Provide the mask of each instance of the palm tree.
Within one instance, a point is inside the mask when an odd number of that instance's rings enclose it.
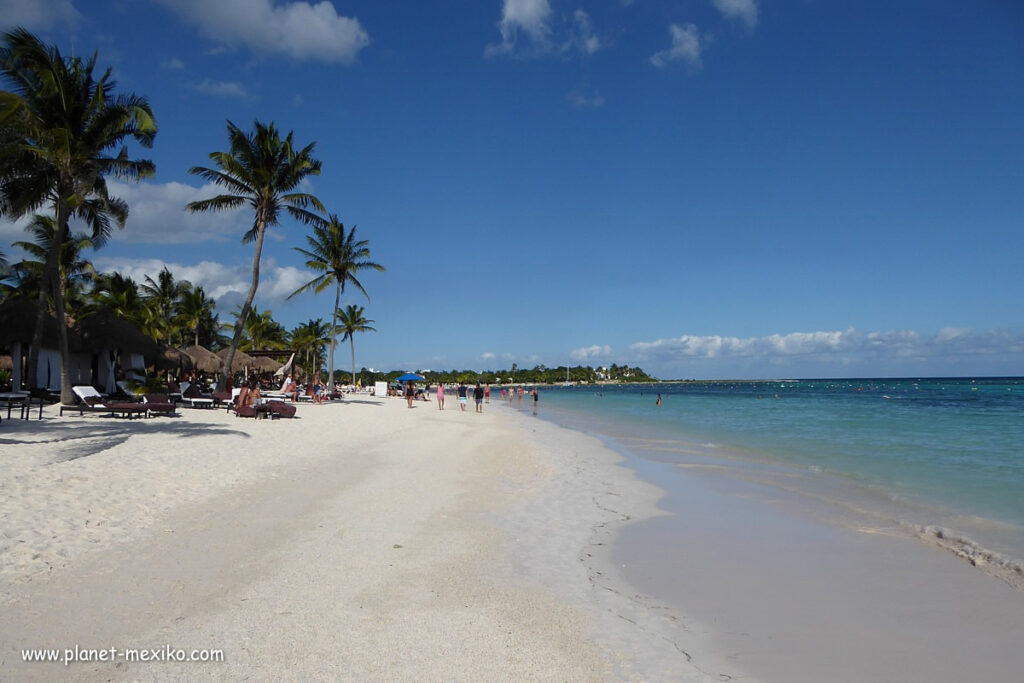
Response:
[[[189,287],[179,300],[176,319],[181,326],[191,332],[195,345],[199,345],[200,328],[213,317],[213,311],[216,303],[212,300],[206,297],[204,289],[200,286]]]
[[[329,372],[330,382],[334,381],[334,354],[340,298],[348,282],[355,285],[369,300],[369,296],[357,277],[359,271],[369,269],[384,271],[384,267],[370,260],[369,241],[355,239],[355,226],[346,234],[344,226],[335,214],[331,214],[326,220],[322,219],[313,224],[313,234],[306,237],[310,249],[295,248],[306,257],[306,267],[320,274],[289,295],[289,299],[311,288],[318,294],[332,284],[337,288],[332,316]]]
[[[19,276],[19,287],[22,296],[38,297],[41,290],[47,294],[44,277],[45,263],[56,229],[53,219],[47,216],[35,215],[27,228],[35,237],[33,242],[23,241],[14,242],[13,246],[19,247],[31,257],[23,260],[12,267]],[[72,313],[84,306],[82,287],[92,281],[97,275],[92,263],[80,255],[83,251],[92,246],[92,240],[84,235],[68,235],[60,249],[58,268],[58,285],[68,307]]]
[[[159,272],[156,282],[147,274],[141,286],[144,297],[157,314],[156,334],[155,338],[159,343],[171,335],[174,322],[174,314],[186,293],[191,290],[191,283],[185,280],[177,281],[166,266]]]
[[[148,309],[147,302],[140,294],[137,283],[129,276],[116,272],[99,275],[95,281],[92,294],[93,307],[97,310],[105,309],[145,330],[152,316]]]
[[[317,318],[295,328],[291,333],[291,344],[296,350],[304,353],[306,368],[311,371],[320,369],[322,360],[322,350],[329,340],[330,329],[324,322],[322,318]]]
[[[343,310],[339,310],[337,313],[341,321],[341,328],[343,332],[342,341],[349,340],[351,348],[352,372],[352,381],[353,387],[356,383],[355,368],[354,339],[354,333],[359,332],[377,331],[370,324],[376,322],[371,319],[367,319],[363,316],[364,308],[360,306],[350,305]]]
[[[132,138],[144,147],[150,147],[158,129],[147,99],[131,94],[113,96],[116,85],[108,68],[98,80],[94,76],[97,54],[86,60],[76,57],[64,58],[56,47],[48,47],[28,31],[18,28],[4,34],[0,55],[0,72],[13,88],[0,93],[0,208],[14,218],[32,213],[44,206],[52,207],[56,231],[47,255],[39,309],[30,350],[30,378],[34,378],[46,311],[46,288],[51,289],[58,322],[61,363],[62,403],[72,403],[65,304],[59,285],[58,268],[61,245],[65,242],[70,217],[82,218],[90,227],[94,246],[100,247],[110,235],[111,219],[123,228],[128,212],[127,203],[109,195],[105,176],[138,179],[154,175],[155,167],[151,161],[130,159],[124,143]]]
[[[247,204],[254,210],[253,227],[243,235],[242,244],[255,242],[251,285],[235,327],[230,349],[218,382],[218,388],[223,390],[240,340],[245,322],[258,288],[261,254],[267,227],[276,223],[283,208],[295,218],[307,224],[315,221],[317,216],[305,208],[311,206],[323,212],[323,204],[312,194],[292,191],[309,175],[319,175],[322,163],[312,157],[314,142],[297,151],[293,145],[291,131],[283,140],[273,123],[265,124],[255,121],[253,133],[246,133],[228,120],[229,152],[212,152],[209,157],[217,168],[193,167],[189,172],[226,189],[230,193],[187,204],[189,212],[230,210]]]
[[[254,350],[272,348],[284,348],[286,344],[287,333],[283,326],[273,319],[272,311],[268,310],[261,312],[252,309],[246,323],[246,335],[248,343],[245,350]]]

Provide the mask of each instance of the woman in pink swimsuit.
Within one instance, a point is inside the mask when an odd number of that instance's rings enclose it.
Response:
[[[443,384],[439,382],[437,388],[437,393],[436,391],[438,405],[440,410],[444,410],[444,404],[445,396]]]

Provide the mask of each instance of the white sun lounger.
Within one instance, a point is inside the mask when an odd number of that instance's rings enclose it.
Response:
[[[180,385],[182,395],[181,400],[182,403],[188,403],[191,407],[198,408],[212,408],[214,403],[214,399],[210,397],[189,397],[185,395],[188,389],[192,385],[188,382],[181,382]]]

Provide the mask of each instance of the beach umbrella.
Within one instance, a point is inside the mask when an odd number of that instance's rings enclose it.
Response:
[[[275,371],[275,377],[283,377],[288,374],[292,371],[295,358],[295,354],[293,352],[288,361],[282,366]]]
[[[174,347],[167,347],[157,359],[157,365],[162,369],[183,371],[181,370],[190,370],[194,368],[196,364],[192,357],[187,354],[183,351]]]
[[[254,359],[242,350],[236,350],[232,363],[231,371],[236,372],[248,367],[254,366]],[[226,362],[227,355],[230,349],[226,347],[215,354],[219,357],[222,363]]]
[[[425,377],[416,373],[406,373],[396,378],[396,381],[401,382],[407,382],[424,381]]]
[[[223,366],[223,361],[215,354],[204,347],[197,345],[192,345],[182,350],[194,361],[196,369],[209,373],[218,372]]]
[[[8,299],[0,304],[0,347],[10,349],[15,343],[28,344],[32,341],[37,309],[36,303],[21,297]],[[44,317],[44,328],[41,348],[56,349],[59,345],[59,328],[56,320],[51,314]],[[74,352],[82,349],[82,339],[74,329],[68,329],[69,349]]]
[[[269,357],[263,356],[253,357],[252,366],[262,371],[277,371],[282,365],[282,364]]]
[[[159,356],[159,346],[132,323],[108,311],[101,311],[77,321],[76,327],[82,337],[86,347],[96,352],[116,349],[123,353],[144,355],[150,357]]]

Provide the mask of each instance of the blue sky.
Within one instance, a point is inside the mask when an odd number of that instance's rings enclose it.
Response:
[[[0,22],[24,25],[71,55],[99,51],[99,63],[112,67],[120,89],[149,97],[161,128],[153,150],[130,150],[155,161],[158,175],[142,185],[112,184],[132,208],[127,228],[93,257],[98,267],[144,277],[166,266],[219,297],[223,319],[247,290],[252,249],[239,243],[251,215],[185,215],[184,203],[215,193],[186,171],[226,147],[225,121],[272,120],[302,143],[314,142],[324,171],[308,188],[370,244],[374,258],[389,270],[363,279],[372,301],[350,292],[345,302],[363,305],[378,331],[357,337],[357,364],[382,369],[476,368],[610,362],[638,364],[661,378],[1024,374],[1024,6],[1014,0],[863,2],[828,0],[488,0],[287,2],[283,0],[0,0]],[[268,238],[257,306],[290,327],[315,317],[329,319],[333,296],[284,297],[309,278],[293,248],[304,244],[305,227],[285,221]],[[0,224],[0,249],[23,237],[20,225]]]

